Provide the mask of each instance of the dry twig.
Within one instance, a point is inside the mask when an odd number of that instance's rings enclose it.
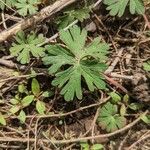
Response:
[[[74,139],[64,140],[55,140],[43,139],[38,140],[41,141],[45,143],[49,143],[53,142],[55,144],[65,144],[78,142],[83,141],[95,139],[100,138],[112,137],[113,136],[123,132],[131,128],[138,123],[141,119],[141,115],[131,123],[126,126],[123,128],[118,130],[111,133],[105,134],[97,135],[93,137],[94,136],[84,137]],[[35,139],[33,138],[27,139],[29,138],[20,138],[4,137],[6,138],[0,137],[0,142],[19,142],[26,143],[28,140],[33,143],[34,141],[35,143]],[[143,114],[144,115],[146,115],[148,113],[147,109]]]
[[[29,18],[26,19],[14,25],[8,29],[3,31],[2,33],[1,31],[0,38],[0,43],[4,41],[9,37],[17,33],[18,31],[23,30],[30,27],[39,22],[40,22],[48,17],[49,17],[63,9],[65,7],[71,4],[76,1],[78,0],[58,0],[60,1],[56,1],[54,4],[44,8],[38,13]]]

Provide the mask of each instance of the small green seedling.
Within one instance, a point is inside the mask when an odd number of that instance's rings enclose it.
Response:
[[[15,6],[16,2],[16,0],[0,0],[0,9],[3,10],[6,8],[10,8],[14,6]]]
[[[118,112],[118,106],[110,103],[111,102],[107,102],[100,110],[98,119],[97,120],[99,125],[102,129],[106,129],[107,132],[112,132],[125,126],[126,124],[126,119],[125,117],[120,115]]]
[[[44,104],[43,99],[49,97],[53,95],[53,93],[48,91],[41,91],[39,83],[37,80],[38,79],[33,78],[32,80],[31,87],[31,91],[28,91],[25,85],[23,84],[18,85],[18,92],[15,97],[10,100],[11,105],[12,105],[10,109],[11,114],[16,114],[18,115],[18,119],[23,123],[24,123],[26,118],[26,114],[24,110],[24,108],[26,108],[30,106],[32,103],[33,105],[35,104],[36,109],[39,114],[45,114],[46,109],[45,102]],[[23,95],[23,99],[22,97]],[[24,96],[25,95],[27,96]]]
[[[105,147],[101,144],[96,144],[90,145],[86,142],[80,142],[81,150],[103,150],[104,148]]]
[[[22,16],[27,16],[29,13],[31,15],[36,13],[38,10],[38,4],[41,3],[40,0],[16,0],[17,2],[15,4],[16,9],[17,7],[17,12]]]
[[[44,38],[42,34],[41,34],[37,37],[35,33],[33,32],[32,32],[26,37],[24,32],[23,31],[19,31],[21,32],[18,32],[15,38],[16,42],[14,43],[12,43],[12,47],[10,48],[10,52],[12,56],[16,56],[17,58],[17,62],[18,60],[21,64],[25,64],[30,62],[30,59],[31,55],[37,58],[43,57],[45,54],[45,48],[44,48],[38,45],[41,44],[44,40]]]
[[[46,105],[45,104],[42,100],[47,97],[49,97],[53,95],[53,93],[48,91],[41,91],[39,83],[37,80],[38,79],[33,78],[32,80],[31,87],[32,92],[35,97],[36,107],[37,112],[40,114],[45,114],[46,109]]]
[[[114,92],[113,92],[109,93],[109,94],[111,98],[111,100],[112,102],[117,104],[118,103],[121,101],[121,97],[118,93]]]

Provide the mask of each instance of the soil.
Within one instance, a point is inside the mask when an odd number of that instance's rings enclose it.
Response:
[[[10,105],[9,101],[16,95],[18,88],[18,84],[24,83],[30,91],[31,87],[31,79],[14,77],[14,74],[18,71],[19,75],[24,75],[29,74],[31,68],[35,68],[38,72],[43,74],[38,76],[37,78],[43,91],[48,89],[49,87],[53,94],[50,98],[45,99],[46,107],[49,113],[54,114],[61,114],[55,117],[38,118],[34,105],[24,109],[27,114],[27,118],[25,124],[21,124],[15,115],[7,117],[7,126],[0,126],[0,150],[7,149],[13,150],[18,149],[23,150],[27,149],[44,150],[81,150],[81,141],[75,142],[66,142],[65,144],[53,143],[53,141],[62,140],[80,139],[82,137],[89,137],[108,133],[98,125],[97,121],[93,122],[95,118],[98,107],[103,105],[103,99],[109,97],[107,91],[100,91],[96,90],[93,92],[89,92],[85,86],[83,90],[84,92],[83,100],[75,100],[71,102],[66,102],[60,94],[59,95],[60,90],[51,86],[51,82],[54,77],[48,75],[47,71],[42,64],[40,60],[36,60],[32,59],[32,63],[28,65],[24,66],[18,63],[15,58],[9,58],[9,48],[14,39],[11,38],[0,44],[3,49],[0,53],[0,99],[5,100],[0,102],[2,114],[6,114]],[[149,115],[150,105],[150,76],[149,72],[143,69],[143,62],[150,60],[150,40],[145,41],[150,38],[146,33],[150,30],[145,21],[141,15],[129,15],[128,10],[122,18],[110,16],[106,10],[104,5],[100,5],[90,14],[90,18],[77,24],[79,26],[83,28],[85,27],[88,31],[89,40],[98,37],[110,44],[110,52],[107,63],[109,67],[117,57],[119,50],[123,49],[122,55],[120,57],[112,72],[120,75],[123,77],[114,77],[109,74],[108,75],[114,82],[107,81],[107,85],[108,91],[117,91],[122,97],[126,94],[128,94],[130,98],[128,103],[137,103],[143,106],[140,110],[132,110],[127,108],[127,122],[126,126],[134,121],[142,113],[146,110]],[[150,130],[149,125],[140,120],[140,121],[129,129],[115,135],[102,138],[91,139],[86,141],[91,146],[98,143],[103,145],[105,150],[150,150]],[[32,27],[32,30],[36,30],[38,33],[42,32],[47,38],[57,32],[56,24],[49,19],[47,19],[39,24]],[[150,7],[147,5],[146,15],[148,20],[150,20]],[[4,22],[9,26],[15,23],[11,20]],[[0,23],[0,33],[4,30],[4,24]],[[26,138],[29,140],[18,142],[13,139],[24,139]],[[102,104],[80,110],[84,107],[92,106],[91,105],[101,103]],[[119,87],[124,87],[127,91],[126,93]],[[43,1],[43,5],[48,5],[47,1]],[[11,139],[7,141],[1,140],[2,138]],[[1,59],[6,60],[8,64],[3,62]],[[119,102],[119,106],[125,102]],[[43,139],[49,140],[45,143]],[[144,141],[140,139],[146,137]],[[60,116],[65,113],[68,115]],[[13,64],[11,67],[9,61]],[[9,11],[5,11],[10,15]],[[32,139],[36,140],[33,143]]]

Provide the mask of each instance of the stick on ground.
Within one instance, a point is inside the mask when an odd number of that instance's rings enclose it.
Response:
[[[26,19],[14,25],[8,29],[5,30],[0,33],[0,43],[4,41],[9,37],[17,33],[18,31],[23,30],[30,27],[35,24],[39,22],[40,22],[48,17],[49,17],[63,9],[65,7],[73,3],[74,2],[78,1],[76,0],[58,0],[60,1],[56,1],[53,5],[48,6],[44,8],[38,13],[29,18]]]

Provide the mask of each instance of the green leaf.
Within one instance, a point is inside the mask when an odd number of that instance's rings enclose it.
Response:
[[[130,13],[133,14],[137,13],[138,14],[144,14],[145,10],[144,5],[143,7],[143,2],[140,0],[130,0],[130,4],[129,5],[130,9]]]
[[[30,95],[25,97],[24,97],[21,102],[22,106],[25,107],[29,106],[32,102],[34,99],[34,95]]]
[[[13,114],[17,113],[21,108],[19,107],[21,106],[12,106],[9,111]]]
[[[123,104],[122,103],[120,110],[120,115],[123,116],[126,114],[126,106]]]
[[[100,42],[99,38],[94,39],[91,43],[87,45],[85,44],[87,36],[87,31],[83,29],[82,31],[78,26],[73,26],[70,30],[64,31],[60,31],[60,39],[65,43],[67,48],[65,49],[64,47],[57,45],[50,45],[45,47],[48,51],[48,55],[43,58],[43,61],[45,65],[50,65],[52,66],[48,69],[50,74],[55,73],[56,78],[52,81],[52,85],[57,86],[62,89],[60,94],[64,95],[64,99],[67,101],[73,100],[75,96],[79,99],[82,99],[82,94],[81,79],[83,78],[87,85],[90,91],[94,91],[94,89],[106,89],[106,85],[104,81],[103,82],[104,77],[100,73],[104,72],[107,67],[105,63],[107,57],[106,56],[108,53],[109,46],[105,43]],[[65,66],[65,71],[60,69]]]
[[[54,73],[62,66],[67,64],[72,65],[74,64],[74,60],[72,56],[68,54],[71,54],[69,53],[64,49],[61,47],[57,45],[48,45],[47,47],[46,45],[46,49],[48,50],[49,55],[47,55],[47,56],[43,58],[44,64],[47,65],[52,64],[52,65],[49,69],[49,73]]]
[[[143,63],[144,70],[146,71],[150,71],[150,61]]]
[[[89,15],[90,11],[90,8],[88,7],[83,7],[83,8],[76,10],[75,10],[73,15],[75,16],[75,19],[77,19],[82,22],[85,20],[83,19],[86,19],[90,17],[90,13]]]
[[[24,93],[26,90],[26,88],[24,84],[20,84],[19,86],[18,84],[18,90],[20,93]]]
[[[0,113],[0,124],[5,125],[6,125],[6,121],[3,115]]]
[[[58,27],[59,30],[64,29],[66,27],[75,20],[75,18],[72,14],[70,10],[70,14],[68,13],[64,13],[64,15],[57,18],[56,23]]]
[[[111,95],[112,101],[113,103],[117,103],[121,101],[121,99],[120,95],[114,92],[109,93],[110,97]]]
[[[50,91],[46,91],[42,93],[42,96],[46,98],[49,97],[53,96],[54,94],[54,92]]]
[[[61,91],[61,94],[64,95],[65,100],[68,101],[73,100],[75,93],[78,99],[80,99],[82,98],[81,81],[81,77],[80,70],[77,68],[69,68],[68,70],[61,72],[57,74],[56,75],[56,79],[51,83],[55,86],[58,85],[58,87],[62,87],[62,85],[64,85],[66,81],[67,79],[68,81],[66,85],[65,85]]]
[[[58,19],[56,21],[57,25],[58,23],[58,28],[61,29],[65,28],[66,27],[76,19],[77,19],[82,22],[83,22],[83,20],[88,18],[90,17],[89,12],[90,14],[90,9],[87,7],[83,7],[85,8],[72,10],[68,11],[65,11],[63,16],[58,17]]]
[[[19,100],[14,98],[12,98],[11,100],[10,98],[10,103],[14,105],[18,104],[19,102]]]
[[[118,112],[118,110],[117,105],[114,105],[109,102],[107,102],[101,109],[99,113],[98,121],[99,127],[100,125],[102,129],[106,129],[107,132],[112,132],[121,128],[125,126],[126,124],[126,118],[125,118],[116,112]]]
[[[36,80],[38,79],[33,78],[32,80],[31,89],[32,87],[32,92],[35,96],[39,94],[40,92],[40,86],[38,81]]]
[[[150,124],[150,115],[141,115],[141,117],[142,121],[146,123],[146,124]]]
[[[141,0],[104,0],[103,3],[107,5],[108,5],[107,10],[111,11],[110,12],[110,15],[114,16],[117,15],[120,17],[123,15],[128,5],[129,5],[129,9],[131,14],[136,14],[134,13],[140,14],[144,14],[145,9],[143,4]]]
[[[36,110],[37,110],[39,114],[44,114],[45,110],[46,110],[45,103],[41,101],[38,100],[36,103]]]
[[[37,45],[41,44],[44,40],[44,39],[42,35],[40,35],[37,37],[35,33],[31,32],[33,33],[28,34],[28,36],[26,37],[23,31],[19,31],[21,32],[18,32],[15,38],[16,39],[16,43],[13,43],[11,49],[10,47],[10,52],[12,56],[16,56],[17,58],[17,62],[18,60],[21,64],[25,64],[30,62],[30,55],[33,54],[31,55],[37,58],[42,57],[45,55],[45,48]]]
[[[73,28],[69,28],[71,29],[66,31],[62,30],[60,32],[60,39],[64,42],[71,52],[76,58],[80,58],[84,53],[83,47],[84,48],[87,36],[87,31],[84,29],[81,31],[79,27],[75,26],[71,27]]]
[[[31,69],[31,73],[29,78],[34,78],[38,75],[37,74],[33,69],[32,67]]]
[[[4,10],[6,8],[10,8],[14,6],[15,6],[16,2],[16,0],[0,0],[0,9]]]
[[[130,109],[137,111],[135,110],[139,110],[144,106],[142,104],[138,103],[132,103],[128,105]]]
[[[80,143],[82,150],[90,150],[90,148],[89,144],[85,142],[82,142]]]
[[[17,11],[21,16],[25,16],[29,14],[28,13],[31,15],[36,13],[38,10],[37,4],[39,3],[39,0],[17,0],[17,2],[15,5],[16,9],[17,7]]]
[[[127,103],[129,100],[129,95],[125,94],[127,95],[124,95],[123,100],[123,102]]]
[[[18,119],[22,122],[20,123],[25,123],[26,117],[26,115],[24,111],[22,110],[21,110],[18,116]]]
[[[94,144],[91,148],[91,150],[103,150],[104,148],[105,147],[101,144]]]

